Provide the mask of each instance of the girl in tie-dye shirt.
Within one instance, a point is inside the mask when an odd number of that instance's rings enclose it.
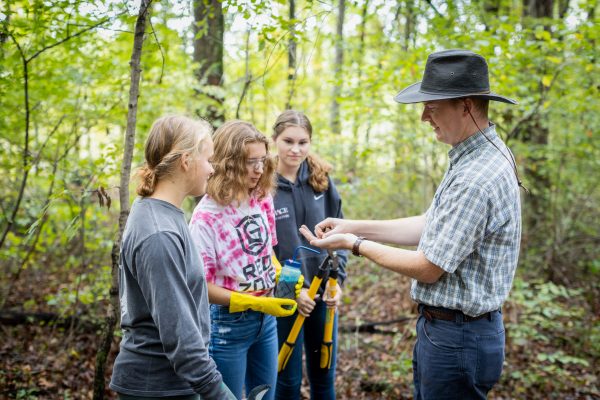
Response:
[[[277,373],[278,342],[275,317],[292,315],[296,308],[295,300],[273,298],[276,271],[272,261],[272,247],[277,244],[273,200],[275,162],[268,157],[269,140],[251,124],[243,121],[230,121],[221,126],[214,134],[214,154],[212,159],[215,171],[208,184],[207,194],[195,208],[190,224],[190,231],[203,260],[211,305],[211,339],[209,350],[225,382],[239,400],[243,397],[243,391],[261,384],[269,384],[273,389],[266,394],[265,399],[273,399]]]

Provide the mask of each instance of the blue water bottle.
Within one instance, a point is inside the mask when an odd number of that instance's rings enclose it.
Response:
[[[285,260],[284,264],[281,271],[275,292],[275,297],[282,298],[296,299],[296,293],[295,288],[301,274],[301,262],[296,261],[297,253],[302,248],[314,252],[318,254],[320,252],[311,248],[303,246],[298,246],[293,253],[293,258]]]

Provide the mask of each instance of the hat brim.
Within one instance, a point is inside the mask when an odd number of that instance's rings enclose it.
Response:
[[[421,82],[416,83],[411,85],[404,89],[395,96],[394,100],[399,103],[408,104],[439,100],[451,99],[458,98],[475,97],[512,104],[519,104],[514,100],[491,92],[486,94],[476,93],[425,93],[421,91]]]

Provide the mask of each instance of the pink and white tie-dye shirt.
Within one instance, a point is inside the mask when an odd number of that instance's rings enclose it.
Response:
[[[206,194],[195,208],[189,226],[193,240],[203,260],[207,282],[230,290],[257,295],[263,295],[275,287],[275,269],[271,261],[272,248],[277,244],[273,200],[270,195],[261,200],[253,196],[238,207],[232,205],[221,206]]]

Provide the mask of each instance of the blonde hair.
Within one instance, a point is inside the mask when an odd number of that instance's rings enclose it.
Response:
[[[239,120],[233,120],[225,123],[215,131],[213,138],[214,144],[213,166],[215,170],[208,182],[207,193],[219,204],[225,206],[235,201],[242,202],[248,197],[248,189],[246,181],[247,173],[246,163],[248,156],[247,144],[264,143],[267,156],[264,163],[263,172],[256,187],[252,194],[261,199],[268,195],[273,193],[275,186],[275,163],[269,156],[269,141],[255,126],[248,122]]]
[[[136,190],[139,195],[145,197],[153,194],[157,183],[162,179],[172,174],[177,166],[182,155],[190,153],[196,156],[202,151],[202,146],[205,141],[210,139],[212,128],[208,122],[189,118],[184,116],[166,116],[158,119],[152,124],[145,146],[145,164],[138,170],[136,174],[140,181]]]
[[[313,152],[309,152],[306,160],[310,171],[308,182],[315,192],[323,192],[327,190],[329,186],[328,173],[332,170],[332,166]],[[283,131],[289,127],[299,127],[305,129],[312,140],[312,124],[306,115],[300,111],[292,110],[286,110],[278,116],[273,127],[273,140],[276,140]]]

